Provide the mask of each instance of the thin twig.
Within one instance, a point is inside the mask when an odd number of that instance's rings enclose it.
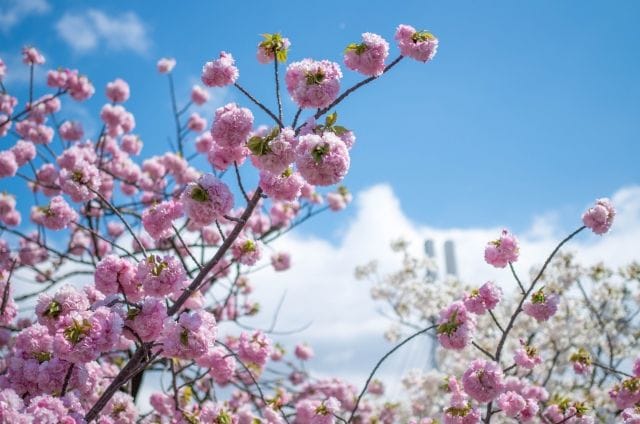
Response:
[[[15,266],[17,262],[17,259],[13,259],[9,273],[3,293],[2,298],[2,303],[0,307],[0,316],[5,314],[4,313],[9,299],[10,285],[11,279]]]
[[[432,325],[417,332],[408,337],[394,347],[383,356],[377,363],[369,375],[362,390],[357,398],[354,406],[346,423],[351,423],[357,410],[358,410],[359,404],[376,372],[385,360],[401,347],[410,341],[418,336],[423,334],[436,327],[436,325]]]
[[[524,287],[519,277],[516,272],[512,263],[513,262],[509,262],[509,266],[513,276],[519,286],[521,290],[522,294],[525,294],[526,292]]]
[[[281,120],[269,109],[265,106],[241,86],[237,83],[234,83],[234,86],[237,88],[255,104],[266,113],[277,123],[280,128],[284,128],[283,127]]]
[[[237,163],[237,161],[234,161],[234,165],[235,171],[236,176],[239,187],[245,199],[245,201],[249,202],[249,198],[245,190],[242,182],[241,177]]]
[[[62,397],[65,395],[72,373],[74,369],[74,363],[70,363],[69,367],[65,376],[62,388],[60,393],[60,397]]]
[[[282,124],[283,120],[282,104],[280,94],[280,88],[279,79],[278,64],[279,60],[278,60],[275,46],[273,51],[274,57],[274,71],[275,87],[277,103],[278,111],[278,117],[281,129],[283,126]]]

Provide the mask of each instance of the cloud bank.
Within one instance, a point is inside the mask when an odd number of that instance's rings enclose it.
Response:
[[[8,0],[0,9],[0,30],[6,34],[14,27],[25,19],[30,16],[46,14],[50,10],[50,6],[46,0]]]
[[[79,53],[87,53],[103,47],[114,51],[130,51],[140,54],[145,54],[149,49],[151,42],[148,37],[146,26],[135,13],[131,12],[111,16],[99,10],[91,9],[81,13],[66,12],[55,25],[58,36],[63,40],[75,51]]]
[[[284,331],[298,328],[311,321],[309,328],[298,334],[284,338],[289,344],[301,341],[310,342],[318,355],[309,365],[314,375],[339,375],[361,386],[374,364],[391,346],[381,337],[390,322],[379,313],[377,304],[369,296],[370,284],[354,279],[354,267],[377,258],[382,273],[397,269],[400,258],[389,250],[389,243],[399,237],[411,241],[415,253],[421,253],[424,239],[434,239],[440,261],[440,269],[444,269],[442,247],[445,240],[454,240],[460,278],[470,284],[481,284],[490,278],[506,288],[515,285],[508,269],[495,269],[485,263],[483,257],[486,242],[497,238],[502,228],[436,228],[410,221],[403,212],[400,202],[389,185],[378,185],[358,194],[355,205],[357,212],[336,246],[323,239],[293,234],[278,241],[275,247],[292,253],[293,268],[280,274],[266,270],[251,277],[256,291],[255,298],[261,302],[262,318],[255,325],[269,327],[270,317],[282,295],[286,295],[276,330]],[[601,238],[586,230],[563,249],[574,252],[581,263],[590,264],[602,261],[614,267],[640,258],[640,186],[621,188],[611,196],[618,213],[611,232]],[[525,281],[530,268],[543,262],[559,241],[574,229],[560,229],[555,225],[554,212],[533,219],[529,230],[518,236],[521,243],[521,256],[515,267]],[[429,344],[416,340],[401,350],[382,370],[382,375],[398,377],[412,367],[427,367]],[[581,211],[576,211],[575,228],[581,226]],[[400,388],[399,383],[389,382],[391,392]]]

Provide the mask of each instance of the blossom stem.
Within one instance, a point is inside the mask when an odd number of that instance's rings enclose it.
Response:
[[[275,88],[278,110],[279,125],[282,129],[283,125],[283,114],[281,98],[280,94],[279,71],[279,67],[278,65],[279,61],[277,55],[276,49],[274,46],[274,70]]]
[[[352,410],[348,419],[346,420],[347,424],[351,423],[357,410],[358,410],[359,404],[376,372],[385,360],[401,347],[416,337],[425,333],[437,327],[433,324],[432,326],[422,329],[406,338],[401,342],[395,346],[384,355],[377,363],[369,375],[362,390],[357,398],[354,406]]]
[[[327,107],[320,109],[315,113],[314,118],[317,119],[328,112],[344,100],[348,96],[355,91],[365,85],[379,78],[390,70],[402,60],[404,56],[401,55],[395,59],[388,65],[384,69],[382,74],[364,79],[348,89],[344,92],[330,104]]]
[[[60,393],[60,397],[64,396],[68,387],[72,373],[74,369],[75,363],[70,363],[69,367],[65,376],[62,388]]]
[[[244,188],[244,186],[242,182],[241,177],[237,163],[237,161],[234,161],[234,164],[235,172],[239,187],[246,201],[249,202],[249,198]]]
[[[29,88],[29,108],[33,109],[31,104],[33,100],[33,90],[34,86],[33,82],[34,78],[34,65],[32,62],[30,65]]]
[[[507,338],[514,325],[517,318],[522,311],[522,307],[525,301],[530,294],[548,266],[553,258],[564,244],[566,243],[587,227],[581,226],[562,240],[554,249],[545,261],[542,267],[532,282],[528,289],[521,298],[519,303],[502,335],[497,346],[495,356],[495,361],[499,363],[502,351]],[[489,424],[492,416],[492,401],[487,404],[486,414],[484,419],[485,423]]]
[[[11,279],[17,260],[18,259],[14,259],[11,265],[2,297],[2,303],[0,307],[0,316],[4,314],[9,298],[10,286]]]
[[[180,129],[180,125],[179,112],[178,114],[176,99],[174,85],[172,74],[168,73],[168,77],[170,89],[171,100],[174,117],[176,128],[176,137],[178,145],[178,150],[181,156],[184,156],[183,149],[183,138]]]
[[[302,111],[302,108],[298,108],[298,109],[294,117],[293,123],[292,124],[292,128],[295,128],[297,124],[297,123]]]
[[[246,90],[241,86],[237,83],[234,83],[234,86],[237,88],[247,97],[255,104],[266,113],[277,123],[280,128],[284,127],[280,119],[270,110],[265,106]]]
[[[125,226],[141,250],[146,259],[148,255],[144,246],[140,241],[129,224],[123,216],[102,194],[95,190],[89,187],[89,190],[95,194],[118,216]]]
[[[514,266],[513,266],[512,262],[509,262],[509,266],[513,276],[521,290],[522,294],[525,294],[526,292],[522,283],[518,275],[515,270]]]
[[[0,127],[1,127],[10,122],[20,118],[26,114],[32,109],[37,106],[47,101],[51,101],[51,100],[60,96],[66,94],[67,90],[61,90],[55,94],[50,97],[44,98],[38,101],[34,104],[29,107],[24,109],[20,112],[15,115],[6,118],[0,122]]]
[[[498,321],[497,318],[491,309],[488,310],[488,311],[491,317],[496,325],[503,334],[505,331]]]

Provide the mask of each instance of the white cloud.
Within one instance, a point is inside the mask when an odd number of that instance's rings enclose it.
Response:
[[[381,271],[398,269],[399,258],[389,250],[389,243],[400,236],[412,242],[412,247],[419,252],[426,237],[433,239],[440,254],[445,240],[454,240],[460,278],[470,284],[480,284],[490,278],[505,286],[515,285],[508,269],[494,269],[484,262],[483,255],[485,243],[497,237],[502,228],[436,228],[410,221],[403,212],[399,200],[388,185],[377,185],[359,194],[355,203],[357,213],[336,246],[323,239],[292,234],[278,241],[274,247],[292,252],[293,268],[285,273],[274,273],[266,270],[252,277],[255,287],[255,299],[261,301],[263,316],[254,324],[258,327],[271,320],[270,311],[274,311],[283,291],[287,296],[275,330],[290,330],[310,321],[312,325],[305,331],[282,339],[290,345],[300,341],[308,341],[316,349],[317,356],[309,365],[315,375],[338,375],[360,385],[377,360],[391,347],[381,336],[390,323],[378,311],[378,306],[369,296],[369,283],[355,281],[353,267],[377,258]],[[587,231],[571,241],[565,249],[572,250],[583,264],[592,264],[602,260],[613,267],[639,259],[638,242],[640,238],[640,186],[619,189],[611,198],[619,211],[612,231],[601,238]],[[527,279],[527,271],[536,264],[540,264],[566,234],[557,227],[557,212],[548,212],[534,219],[529,230],[518,236],[521,242],[521,256],[516,266],[522,279]],[[401,349],[382,369],[382,375],[395,375],[396,383],[391,385],[391,392],[399,389],[397,378],[411,367],[428,365],[429,343],[417,341]],[[576,211],[576,228],[581,225],[580,211]]]
[[[142,54],[147,52],[151,44],[148,38],[146,27],[136,14],[131,12],[110,16],[103,12],[95,9],[91,9],[82,13],[66,12],[56,24],[57,34],[74,50],[81,53],[89,52],[103,46],[111,50],[120,51],[128,50]]]
[[[50,6],[46,0],[8,0],[0,9],[0,28],[4,33],[8,33],[12,28],[18,24],[24,19],[32,15],[42,15],[50,10]]]

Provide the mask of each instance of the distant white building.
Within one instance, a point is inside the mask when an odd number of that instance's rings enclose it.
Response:
[[[458,275],[458,270],[455,252],[455,243],[451,240],[446,240],[443,245],[444,257],[444,265],[445,275],[457,277]],[[424,243],[424,249],[426,256],[438,263],[442,260],[437,257],[435,242],[433,239],[427,239]],[[435,279],[438,275],[433,271],[429,271],[427,276]]]
[[[445,276],[449,276],[458,277],[458,272],[457,263],[455,253],[455,243],[451,240],[446,240],[443,245],[444,257],[444,264]],[[433,239],[427,239],[424,243],[424,249],[426,256],[438,264],[442,263],[442,258],[437,258],[435,242]],[[429,359],[428,363],[431,369],[438,369],[438,366],[436,358],[438,343],[434,338],[429,341],[430,350]],[[438,277],[436,270],[430,269],[427,273],[426,278],[430,281],[435,281]],[[438,265],[438,269],[442,269],[442,267]]]

